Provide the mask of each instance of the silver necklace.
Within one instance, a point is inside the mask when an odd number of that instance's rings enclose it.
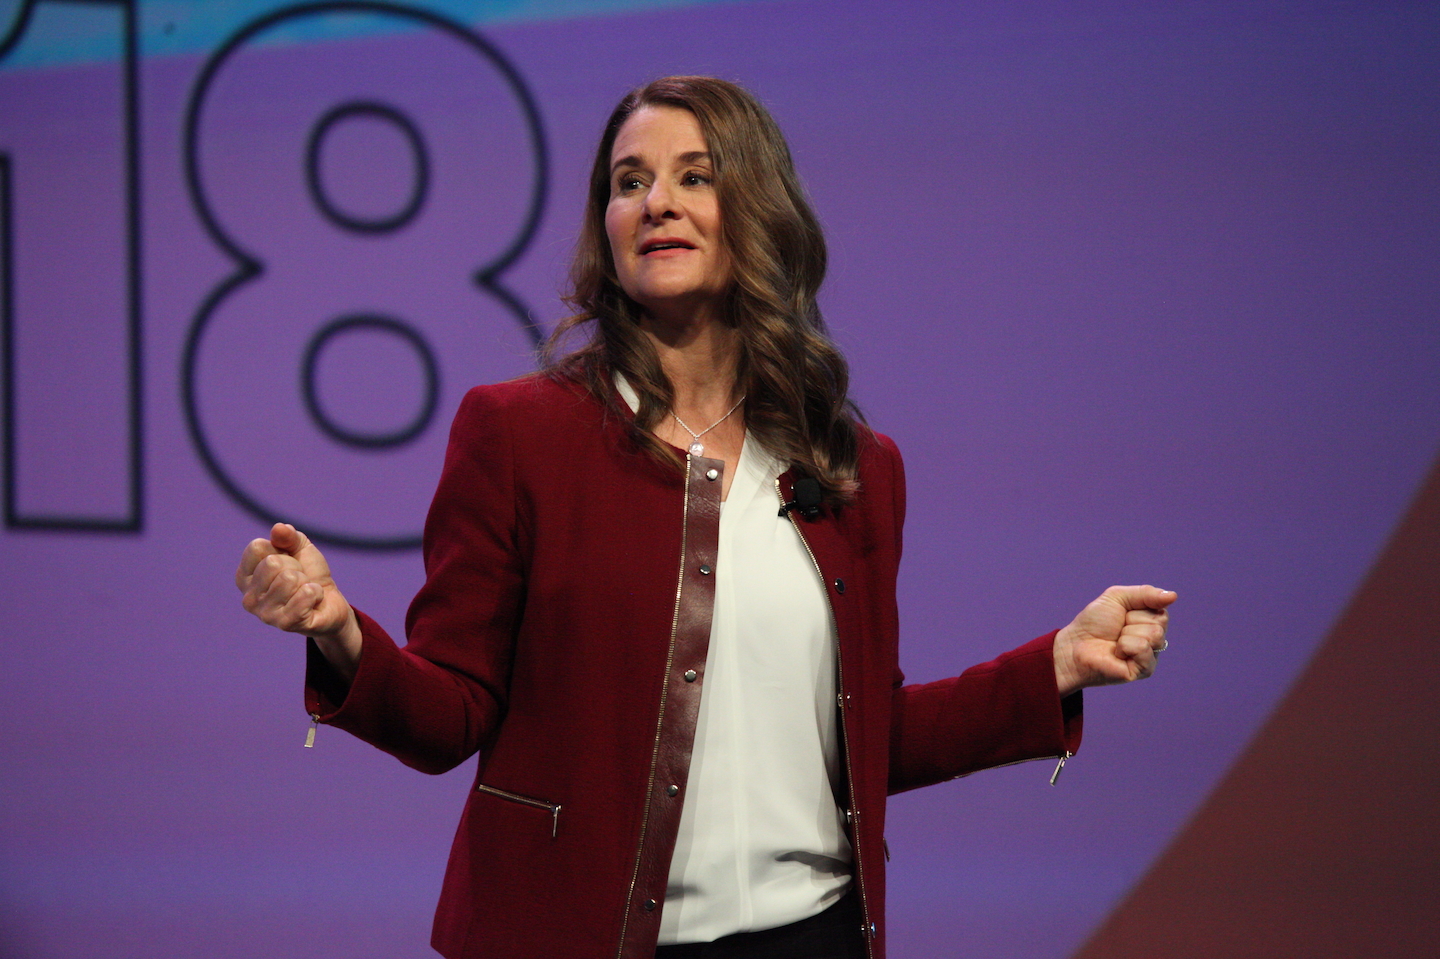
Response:
[[[691,436],[693,441],[689,447],[689,453],[696,456],[703,455],[704,445],[700,442],[700,438],[717,427],[732,415],[744,401],[745,397],[743,394],[740,399],[721,417],[708,427],[698,432],[692,430],[672,409],[672,415],[677,423]]]

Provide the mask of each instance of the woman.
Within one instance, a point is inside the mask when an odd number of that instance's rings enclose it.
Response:
[[[1081,687],[1142,678],[1153,670],[1175,594],[1150,587],[1112,587],[1064,628],[947,681],[903,687],[898,669],[895,589],[904,507],[902,463],[892,443],[859,423],[846,394],[847,366],[827,337],[814,299],[825,268],[824,244],[775,123],[746,91],[717,79],[674,76],[627,95],[611,116],[596,156],[573,276],[575,316],[557,331],[546,373],[470,391],[460,409],[425,535],[426,583],[409,609],[405,649],[341,596],[318,549],[284,523],[246,548],[237,577],[246,608],[273,626],[310,636],[307,702],[314,720],[340,726],[426,772],[444,772],[479,752],[478,773],[454,842],[432,944],[447,957],[883,956],[885,795],[1007,762],[1070,755],[1079,744]],[[555,341],[570,331],[589,329],[588,343],[561,359]]]

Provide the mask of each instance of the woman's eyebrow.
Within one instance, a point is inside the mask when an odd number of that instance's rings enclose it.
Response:
[[[711,155],[706,151],[692,151],[679,155],[678,160],[683,164],[707,163],[711,161]],[[630,155],[618,159],[613,162],[611,167],[612,175],[616,170],[626,167],[639,167],[644,165],[642,158],[636,155]]]

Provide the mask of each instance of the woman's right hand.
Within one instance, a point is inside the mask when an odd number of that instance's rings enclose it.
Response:
[[[235,582],[242,593],[242,606],[262,621],[283,630],[313,637],[324,656],[348,680],[354,678],[362,643],[360,626],[353,610],[337,588],[324,555],[302,533],[287,523],[274,524],[269,539],[256,538],[244,549]]]

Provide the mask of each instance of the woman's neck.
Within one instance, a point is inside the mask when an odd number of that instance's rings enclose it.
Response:
[[[642,329],[651,337],[662,369],[672,385],[673,397],[670,413],[653,426],[654,435],[663,442],[726,463],[721,490],[721,498],[727,497],[745,440],[745,421],[737,375],[739,349],[736,329],[716,319],[706,317],[702,323],[690,316],[685,323],[662,323],[648,316],[642,322]]]
[[[674,394],[672,409],[683,418],[689,416],[707,423],[724,414],[740,397],[737,381],[738,339],[735,329],[717,320],[681,325],[661,324],[652,320],[641,325],[652,341],[661,367],[670,381]]]

